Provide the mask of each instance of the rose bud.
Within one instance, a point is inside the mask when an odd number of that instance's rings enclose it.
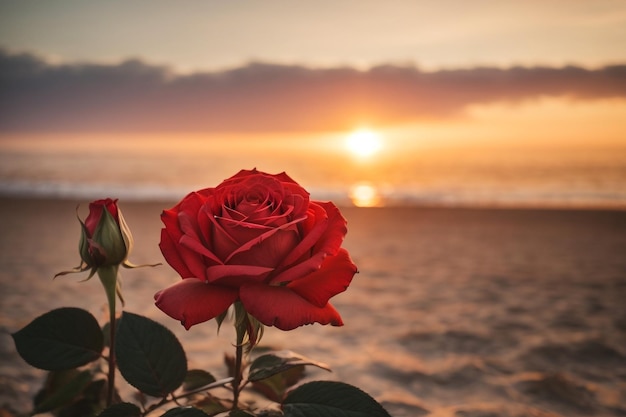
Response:
[[[157,293],[155,297],[157,307],[173,318],[180,320],[187,330],[193,325],[218,317],[218,322],[232,303],[241,304],[247,313],[262,324],[288,330],[314,322],[339,326],[343,324],[341,317],[328,300],[347,288],[357,270],[348,253],[341,245],[347,231],[346,221],[336,206],[330,202],[311,201],[308,192],[284,173],[273,175],[254,170],[243,170],[215,187],[192,192],[173,208],[162,212],[163,226],[160,247],[167,262],[179,273],[183,280]]]
[[[94,201],[89,204],[89,213],[84,222],[78,217],[81,227],[81,235],[79,243],[79,252],[81,259],[81,265],[70,270],[57,273],[54,277],[90,270],[89,279],[100,269],[105,268],[122,266],[126,268],[134,268],[160,265],[159,263],[155,264],[134,265],[128,260],[133,244],[133,240],[130,230],[125,221],[121,211],[117,205],[117,200],[108,198]]]
[[[97,200],[89,204],[89,214],[84,223],[81,222],[81,236],[79,247],[81,258],[86,265],[92,268],[106,266],[119,265],[127,259],[132,241],[131,233],[125,222],[117,205],[117,200],[107,199]]]

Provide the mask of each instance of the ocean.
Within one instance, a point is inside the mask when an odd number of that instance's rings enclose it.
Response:
[[[534,146],[449,147],[411,143],[393,148],[393,142],[372,158],[360,158],[347,154],[341,138],[268,139],[232,138],[225,140],[210,140],[201,137],[107,136],[54,135],[31,137],[0,137],[0,196],[93,199],[108,196],[135,201],[176,200],[193,190],[215,186],[241,169],[257,168],[270,173],[286,172],[310,192],[314,199],[329,200],[345,206],[417,206],[603,208],[626,209],[626,148],[617,146],[576,146],[566,147]]]

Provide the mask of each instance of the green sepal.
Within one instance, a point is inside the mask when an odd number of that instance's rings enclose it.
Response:
[[[118,206],[118,221],[119,221],[118,225],[120,232],[125,245],[126,251],[126,255],[124,260],[125,262],[132,249],[134,245],[134,240],[131,231],[124,218],[121,211]]]
[[[124,237],[121,232],[119,224],[106,207],[104,207],[101,216],[91,239],[92,246],[100,246],[104,258],[101,265],[118,265],[124,261],[128,255],[128,249]],[[95,261],[99,263],[100,259]],[[118,216],[119,218],[119,209]]]
[[[238,337],[238,344],[239,344],[245,347],[246,353],[250,353],[253,348],[260,342],[264,332],[264,325],[261,323],[253,316],[248,313],[242,303],[238,301],[234,303],[235,325]]]
[[[128,260],[125,260],[122,264],[123,267],[129,269],[133,269],[147,267],[154,267],[162,265],[162,263],[148,264],[134,264]]]
[[[76,215],[81,227],[81,235],[79,241],[79,254],[81,258],[81,264],[85,263],[87,267],[95,268],[96,264],[89,251],[89,238],[88,231],[84,222],[81,220],[78,212],[79,206],[76,206]]]
[[[91,267],[85,263],[81,261],[80,265],[70,270],[60,272],[54,275],[53,279],[56,279],[57,277],[66,275],[74,273],[81,273],[90,269],[91,269],[89,276],[85,279],[80,281],[81,282],[87,281],[91,279],[95,274],[97,270],[97,267]]]

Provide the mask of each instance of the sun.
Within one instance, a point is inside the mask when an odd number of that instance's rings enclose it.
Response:
[[[354,156],[364,158],[372,156],[381,150],[382,146],[382,142],[379,134],[368,129],[362,129],[352,132],[346,139],[346,145],[348,149]]]

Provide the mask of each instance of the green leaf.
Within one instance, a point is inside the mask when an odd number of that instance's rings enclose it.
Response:
[[[36,402],[34,412],[36,414],[51,411],[76,401],[80,395],[90,383],[92,379],[92,375],[90,371],[79,371],[74,368],[69,370],[53,371],[49,373],[43,390],[36,396]]]
[[[120,403],[111,406],[102,411],[97,417],[141,417],[141,412],[140,408],[135,405],[131,403]]]
[[[103,335],[104,346],[106,347],[110,347],[110,322],[107,322],[102,328],[101,330]],[[119,319],[116,319],[115,324],[116,322],[116,329],[119,324]]]
[[[194,406],[200,409],[206,413],[212,416],[225,412],[229,411],[233,405],[226,401],[208,394],[202,398],[198,401],[194,402]]]
[[[205,417],[210,416],[199,409],[192,407],[178,407],[173,409],[168,410],[162,417]]]
[[[304,377],[304,365],[299,365],[277,374],[259,381],[252,382],[252,385],[255,390],[274,402],[280,402],[284,399],[286,391]]]
[[[387,411],[375,400],[366,393],[358,388],[345,383],[330,381],[315,381],[303,385],[290,392],[283,403],[283,409],[285,417],[317,417],[321,416],[330,417],[391,417]]]
[[[216,381],[216,379],[213,375],[206,371],[202,370],[195,369],[188,371],[183,384],[183,389],[186,391],[191,391],[202,387],[210,384]]]
[[[53,310],[35,319],[25,327],[12,335],[18,352],[23,359],[33,367],[48,370],[60,370],[76,368],[91,362],[99,358],[103,348],[103,336],[98,323],[94,316],[82,309],[65,307]]]
[[[311,365],[325,370],[330,371],[329,366],[321,362],[315,361],[290,351],[287,350],[271,353],[260,356],[253,361],[250,367],[248,379],[253,382],[268,378],[276,374],[284,372],[291,368],[306,365]]]
[[[155,397],[164,397],[179,387],[183,382],[187,373],[187,363],[185,353],[179,341],[171,331],[162,325],[145,317],[125,311],[119,321],[119,325],[116,337],[116,354],[118,367],[123,377],[133,386],[142,392]]]

